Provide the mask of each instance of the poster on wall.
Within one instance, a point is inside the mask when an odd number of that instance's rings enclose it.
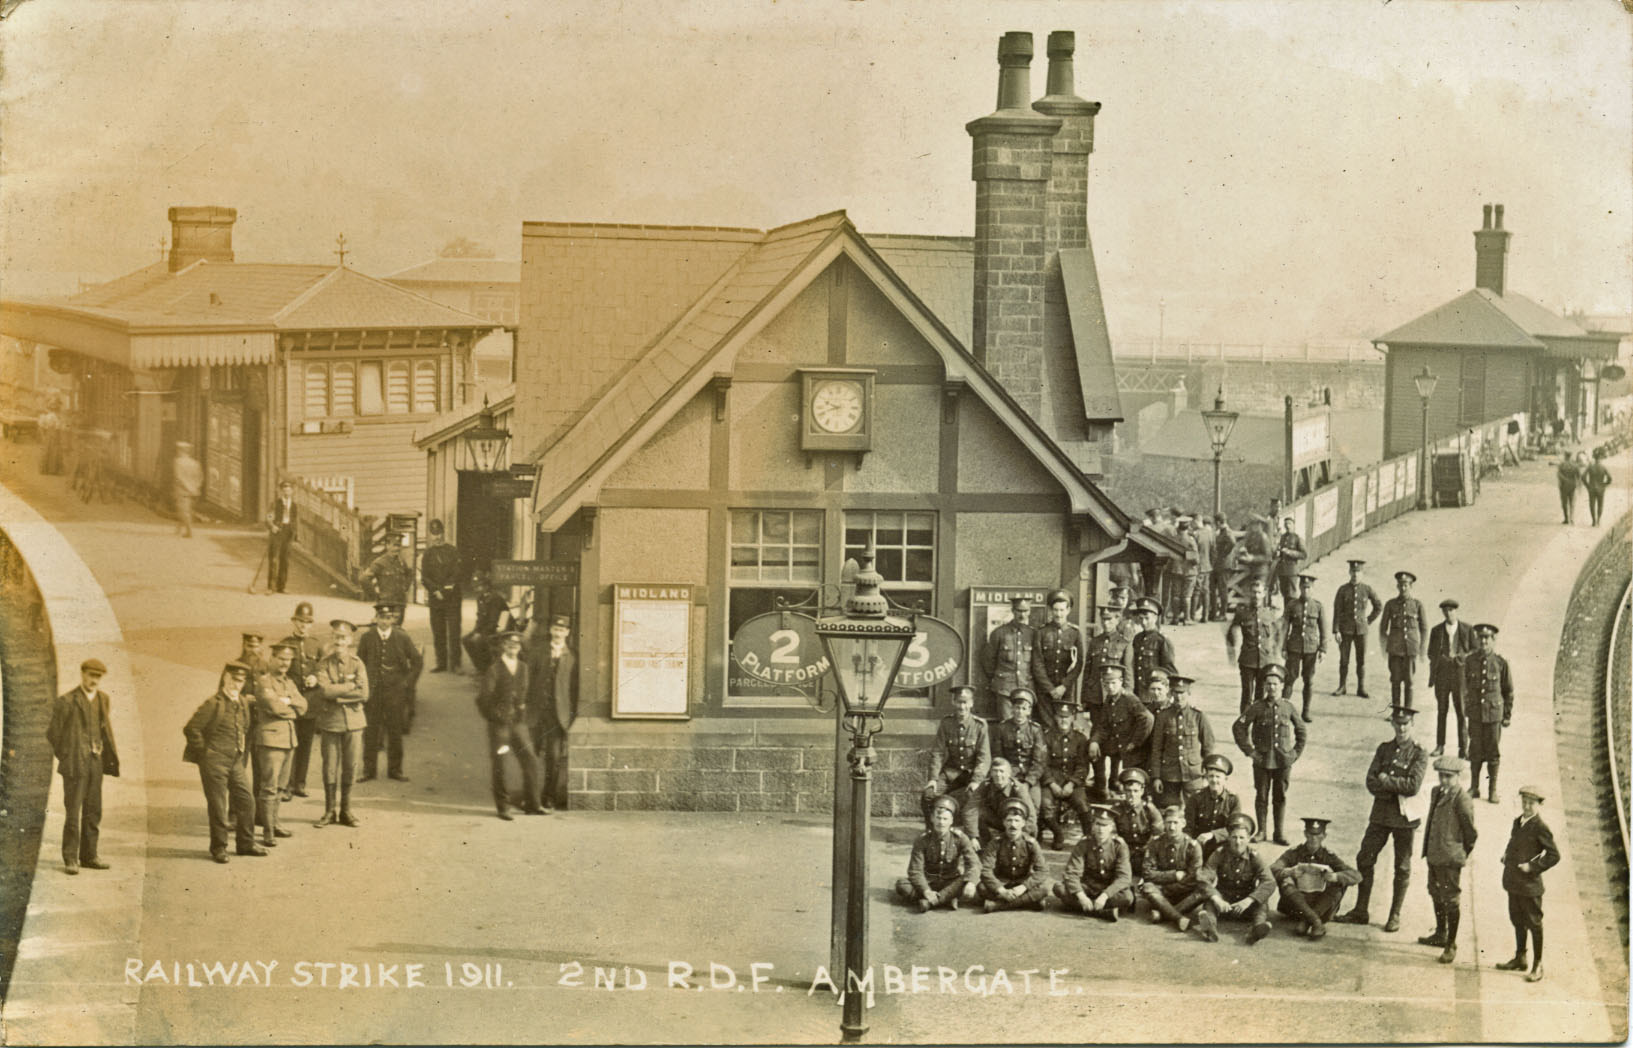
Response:
[[[1366,503],[1366,510],[1369,514],[1377,512],[1380,499],[1380,489],[1382,485],[1385,471],[1381,469],[1368,475]]]
[[[1402,465],[1404,472],[1402,498],[1414,499],[1417,492],[1417,482],[1419,471],[1419,462],[1421,455],[1421,451],[1412,454]]]
[[[986,683],[979,667],[986,643],[992,632],[1012,619],[1012,600],[1022,596],[1032,603],[1031,624],[1037,626],[1045,622],[1044,602],[1051,587],[1041,586],[979,586],[970,588],[969,650],[965,675],[966,683],[981,685]]]
[[[1317,494],[1313,502],[1313,521],[1311,538],[1325,534],[1336,526],[1338,517],[1339,495],[1337,488],[1330,488]]]
[[[1353,478],[1351,487],[1352,491],[1351,506],[1351,534],[1358,534],[1365,530],[1367,519],[1367,498],[1368,489],[1367,474],[1363,473]]]
[[[614,626],[612,718],[687,719],[690,641],[690,617],[694,590],[688,585],[648,584],[617,584],[614,588]]]
[[[1308,527],[1310,516],[1310,501],[1306,500],[1298,503],[1284,513],[1284,517],[1291,517],[1294,521],[1295,533],[1306,539],[1311,536]]]

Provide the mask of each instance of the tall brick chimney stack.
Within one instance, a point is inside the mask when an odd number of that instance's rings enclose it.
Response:
[[[1048,57],[1047,94],[1033,104],[1033,109],[1047,116],[1061,119],[1061,127],[1053,139],[1053,154],[1048,186],[1046,221],[1046,253],[1050,255],[1063,248],[1082,248],[1087,246],[1087,203],[1089,154],[1093,151],[1093,123],[1102,105],[1076,97],[1074,83],[1075,32],[1055,31],[1049,34],[1047,48]]]
[[[1488,204],[1483,207],[1483,228],[1474,234],[1476,241],[1476,287],[1489,290],[1500,296],[1504,294],[1506,279],[1506,257],[1510,233],[1503,229],[1503,204],[1492,205]]]
[[[172,228],[168,267],[171,272],[175,272],[200,259],[216,262],[232,262],[234,258],[232,247],[232,228],[236,220],[235,208],[216,206],[183,206],[169,208],[168,215]]]
[[[974,263],[973,352],[1026,411],[1038,418],[1043,403],[1046,224],[1054,137],[1063,121],[1034,111],[1029,104],[1032,34],[1010,31],[1001,38],[998,51],[1000,76],[996,111],[965,125],[972,138],[972,179],[977,183]]]

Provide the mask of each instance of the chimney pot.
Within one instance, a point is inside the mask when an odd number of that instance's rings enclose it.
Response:
[[[1492,205],[1488,204],[1483,206],[1483,229],[1488,229],[1492,228]]]
[[[1503,222],[1504,206],[1501,204],[1496,204],[1493,209],[1494,213],[1494,228],[1498,230],[1503,229]]]
[[[1028,107],[1030,90],[1030,65],[1034,54],[1032,33],[1012,30],[1000,38],[998,53],[1000,68],[1000,77],[997,110],[1024,109]]]
[[[1047,41],[1047,52],[1049,60],[1047,79],[1047,94],[1051,96],[1070,96],[1074,94],[1073,58],[1075,50],[1075,31],[1051,31]]]

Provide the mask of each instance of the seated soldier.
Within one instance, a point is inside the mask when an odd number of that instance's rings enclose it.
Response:
[[[983,851],[979,892],[984,901],[985,912],[1018,908],[1042,909],[1050,887],[1041,847],[1037,840],[1026,835],[1026,826],[1030,813],[1022,800],[1015,797],[1004,804],[1003,835],[989,842]]]
[[[991,758],[991,751],[987,722],[973,715],[975,690],[966,685],[951,689],[954,713],[943,718],[938,727],[930,758],[930,776],[922,794],[922,804],[927,827],[931,820],[932,804],[939,796],[951,795],[965,813],[965,832],[976,834],[974,796],[987,776]]]
[[[993,748],[993,756],[1003,758],[1010,763],[1015,779],[1022,784],[1029,794],[1034,812],[1038,809],[1041,803],[1041,778],[1049,756],[1043,728],[1031,719],[1036,700],[1031,688],[1016,688],[1010,695],[1011,717],[997,727]],[[996,821],[993,832],[997,832]]]
[[[1133,882],[1128,847],[1115,833],[1115,820],[1110,808],[1104,805],[1094,805],[1090,833],[1074,847],[1066,863],[1063,882],[1054,888],[1054,893],[1067,907],[1112,922],[1117,922],[1119,911],[1131,910],[1133,905]]]
[[[1047,755],[1041,782],[1040,827],[1053,833],[1053,849],[1064,849],[1064,831],[1060,823],[1064,808],[1077,812],[1080,827],[1087,833],[1087,815],[1089,810],[1088,781],[1091,770],[1089,741],[1074,725],[1078,707],[1069,695],[1059,703],[1059,724],[1045,732]]]
[[[1218,942],[1217,917],[1238,919],[1251,923],[1246,938],[1248,944],[1256,943],[1270,933],[1266,903],[1275,887],[1267,866],[1251,847],[1250,839],[1257,828],[1251,816],[1237,814],[1231,822],[1228,839],[1212,856],[1199,874],[1199,889],[1191,898],[1200,904],[1196,923],[1204,940]]]
[[[1186,824],[1188,831],[1201,843],[1205,862],[1223,844],[1230,834],[1231,821],[1240,811],[1239,801],[1234,793],[1225,789],[1225,778],[1232,773],[1233,767],[1228,758],[1221,754],[1213,754],[1204,761],[1206,784],[1204,788],[1186,798]]]
[[[981,872],[980,857],[971,838],[953,825],[958,805],[953,798],[943,795],[932,802],[931,827],[914,842],[906,878],[896,880],[896,892],[903,900],[916,904],[921,913],[942,906],[958,909],[960,901],[975,902]]]
[[[1329,818],[1305,817],[1304,842],[1285,851],[1268,869],[1279,887],[1278,912],[1302,922],[1301,933],[1318,940],[1326,934],[1325,923],[1336,915],[1347,888],[1360,882],[1360,874],[1355,868],[1324,846]]]
[[[1202,861],[1200,844],[1185,834],[1183,809],[1178,805],[1169,805],[1163,812],[1163,832],[1148,842],[1143,862],[1143,875],[1139,885],[1141,894],[1147,901],[1152,922],[1159,923],[1164,919],[1173,920],[1182,932],[1189,927],[1190,919],[1186,914],[1200,903],[1190,901],[1197,888]]]
[[[1264,840],[1266,823],[1273,811],[1275,843],[1285,846],[1284,817],[1292,767],[1305,747],[1307,734],[1303,721],[1291,703],[1281,697],[1282,667],[1274,662],[1261,667],[1260,693],[1233,725],[1233,735],[1238,745],[1251,761],[1254,778],[1256,816],[1260,829],[1258,840]]]
[[[1151,838],[1162,831],[1162,818],[1158,809],[1145,796],[1147,777],[1145,772],[1138,768],[1125,768],[1119,776],[1123,794],[1112,804],[1117,832],[1127,845],[1130,852],[1132,872],[1137,879],[1142,875],[1145,849]]]
[[[1020,799],[1028,808],[1027,835],[1035,838],[1037,834],[1037,814],[1031,800],[1031,796],[1023,784],[1016,781],[1009,761],[1002,758],[994,758],[987,780],[972,797],[970,805],[964,812],[963,829],[978,845],[1001,836],[1005,803],[1012,799]]]
[[[1154,714],[1140,699],[1125,690],[1122,665],[1113,663],[1103,667],[1101,687],[1104,699],[1099,720],[1095,724],[1090,739],[1090,756],[1096,763],[1098,773],[1102,757],[1107,763],[1106,780],[1096,783],[1105,792],[1109,782],[1121,783],[1120,772],[1123,768],[1141,767],[1148,761],[1149,743],[1154,723]],[[1166,672],[1162,678],[1166,687]]]

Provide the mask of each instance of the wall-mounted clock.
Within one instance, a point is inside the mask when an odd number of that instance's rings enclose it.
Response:
[[[802,450],[871,451],[875,372],[861,369],[801,369],[802,383],[801,442]]]

